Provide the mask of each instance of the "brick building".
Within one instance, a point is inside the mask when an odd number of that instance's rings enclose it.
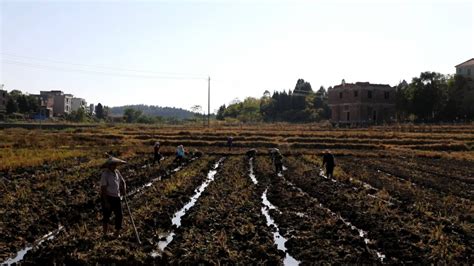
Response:
[[[393,121],[395,118],[395,98],[396,88],[388,85],[380,84],[371,84],[368,82],[347,83],[343,80],[341,84],[328,89],[328,102],[331,109],[331,122],[342,124],[373,124]]]
[[[455,65],[456,70],[456,74],[464,76],[466,78],[474,79],[474,58],[471,59],[456,66]]]

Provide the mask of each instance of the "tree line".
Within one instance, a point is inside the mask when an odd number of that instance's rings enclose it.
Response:
[[[435,72],[422,72],[419,77],[412,78],[411,82],[402,81],[396,87],[396,110],[398,122],[441,122],[472,121],[474,117],[474,83],[472,79],[457,75],[445,75]],[[297,123],[312,122],[317,122],[330,119],[331,111],[328,105],[328,92],[322,85],[317,91],[313,91],[310,83],[299,78],[293,90],[274,91],[272,95],[267,89],[261,98],[248,97],[243,101],[235,100],[228,105],[219,106],[215,119],[245,122],[293,122]]]
[[[460,75],[445,75],[434,72],[422,72],[419,77],[414,77],[410,83],[402,82],[396,86],[397,90],[396,107],[398,121],[433,122],[473,121],[474,117],[474,84],[472,79],[464,77]]]
[[[328,93],[322,85],[316,92],[312,89],[311,84],[303,79],[298,79],[294,89],[292,90],[274,91],[272,95],[267,89],[261,98],[248,97],[243,101],[235,100],[227,106],[225,105],[220,106],[216,115],[216,119],[221,120],[237,120],[243,122],[281,122],[285,121],[290,122],[317,122],[322,120],[326,120],[330,118],[330,109],[328,105]]]

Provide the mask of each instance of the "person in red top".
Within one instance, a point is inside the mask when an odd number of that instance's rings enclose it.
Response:
[[[123,215],[121,203],[121,196],[124,196],[126,192],[126,185],[123,177],[117,168],[118,164],[125,164],[126,162],[120,159],[113,157],[109,157],[102,167],[104,169],[102,173],[100,183],[102,204],[103,218],[102,222],[103,226],[103,233],[106,238],[108,231],[108,225],[110,217],[113,211],[115,217],[115,237],[119,237],[122,226]]]

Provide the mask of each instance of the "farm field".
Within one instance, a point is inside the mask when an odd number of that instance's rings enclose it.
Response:
[[[43,130],[11,128],[0,130],[0,263],[47,264],[163,264],[172,263],[249,264],[312,264],[316,262],[339,263],[439,263],[472,264],[474,260],[474,125],[438,126],[383,126],[364,129],[331,129],[310,125],[277,124],[231,127],[191,127],[105,126]],[[119,168],[127,183],[127,199],[142,243],[138,244],[124,204],[124,228],[121,239],[103,238],[99,197],[100,166],[105,160],[105,152],[129,161]],[[335,175],[330,179],[320,170],[324,149],[330,149],[336,159]],[[267,149],[278,147],[283,155],[284,172],[276,174]],[[160,141],[165,158],[160,165],[151,165],[154,141]],[[176,146],[181,144],[190,152],[187,161],[178,164],[173,161]],[[234,136],[234,145],[230,151],[226,146],[227,136]],[[252,148],[258,149],[256,158],[248,158],[245,153]]]

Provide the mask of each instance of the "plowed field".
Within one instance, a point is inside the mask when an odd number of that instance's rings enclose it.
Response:
[[[368,129],[326,129],[305,125],[258,125],[260,126],[206,128],[192,127],[143,127],[107,126],[53,130],[0,129],[0,262],[30,264],[176,264],[180,263],[241,264],[269,264],[362,263],[379,264],[406,263],[425,264],[429,263],[474,264],[474,125],[373,127]],[[127,183],[127,199],[141,243],[138,242],[123,198],[124,227],[121,238],[103,237],[99,193],[100,167],[106,158],[106,153],[125,159],[129,163],[119,168]],[[321,168],[322,153],[328,148],[336,158],[335,176],[327,178]],[[284,171],[276,172],[267,149],[277,147],[283,154]],[[159,164],[152,165],[152,150],[154,141],[160,141],[165,159]],[[181,143],[189,153],[187,159],[179,164],[174,161],[174,149]],[[233,149],[226,147],[227,136],[234,136]],[[257,155],[250,159],[245,152],[252,148],[257,149]]]

